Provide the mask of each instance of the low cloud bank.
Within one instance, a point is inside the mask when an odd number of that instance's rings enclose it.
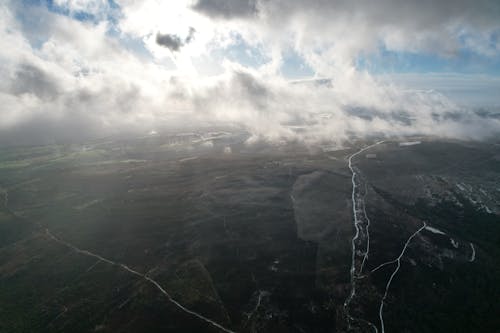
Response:
[[[476,110],[460,108],[444,96],[434,91],[403,90],[395,86],[375,80],[367,74],[360,74],[347,78],[290,82],[279,77],[265,76],[240,68],[230,69],[223,75],[193,82],[190,78],[170,77],[168,81],[159,80],[158,86],[146,89],[132,79],[126,81],[118,80],[112,75],[95,78],[100,81],[99,87],[92,87],[92,78],[75,78],[63,86],[58,85],[53,73],[48,73],[33,64],[20,64],[11,76],[6,89],[0,93],[0,100],[3,106],[0,140],[5,143],[32,143],[81,140],[102,136],[128,133],[133,134],[146,133],[153,129],[162,130],[216,126],[231,126],[248,131],[257,139],[272,141],[290,140],[313,144],[324,142],[343,142],[350,139],[374,136],[427,135],[452,138],[482,140],[500,134],[500,112],[493,110]]]

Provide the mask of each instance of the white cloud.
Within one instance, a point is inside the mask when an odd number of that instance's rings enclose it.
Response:
[[[352,60],[359,51],[375,51],[380,40],[390,48],[415,51],[433,49],[448,54],[456,48],[455,31],[461,20],[473,31],[490,31],[495,25],[489,14],[460,2],[457,8],[444,16],[446,6],[437,5],[438,14],[428,14],[433,7],[427,1],[418,7],[412,2],[399,7],[390,1],[380,1],[379,7],[367,2],[362,7],[352,7],[351,2],[327,1],[299,2],[262,1],[257,3],[255,15],[244,15],[240,7],[233,20],[229,12],[205,17],[206,10],[198,12],[192,8],[193,2],[133,1],[120,1],[122,15],[116,26],[119,35],[109,33],[113,27],[106,21],[85,23],[39,8],[35,11],[44,29],[29,27],[12,13],[20,7],[12,3],[0,5],[0,73],[7,79],[0,82],[0,140],[24,137],[28,141],[54,137],[75,138],[125,131],[149,132],[151,128],[195,126],[199,124],[229,124],[247,129],[255,136],[271,140],[300,140],[311,143],[330,140],[341,141],[353,136],[421,134],[479,138],[490,136],[500,130],[500,120],[462,110],[440,93],[405,89],[355,69]],[[283,50],[294,48],[317,73],[331,78],[330,84],[320,84],[316,81],[291,83],[279,74]],[[224,55],[224,50],[240,37],[271,60],[260,67],[251,69],[230,61]],[[184,41],[190,27],[197,29],[193,39],[176,52],[157,44],[155,38],[158,33],[179,35]],[[75,11],[102,12],[101,2],[66,1],[59,4]],[[123,38],[141,39],[152,58],[144,58],[123,44]],[[214,68],[209,76],[200,75],[204,65]],[[390,6],[398,7],[394,18],[387,13]],[[33,46],[32,36],[42,37],[40,45]],[[412,20],[413,16],[422,17],[422,21]],[[166,59],[176,64],[173,70]]]

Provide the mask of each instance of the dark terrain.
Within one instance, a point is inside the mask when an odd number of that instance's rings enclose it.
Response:
[[[380,307],[389,278],[395,273],[382,309],[386,332],[496,332],[500,326],[500,149],[499,143],[473,143],[425,139],[419,144],[405,146],[392,139],[352,157],[356,187],[354,200],[367,212],[363,216],[354,259],[356,292],[348,306],[343,306],[351,290],[352,242],[355,232],[353,221],[352,175],[347,158],[372,142],[360,142],[339,150],[291,145],[244,144],[245,135],[220,132],[94,141],[86,144],[1,148],[0,155],[0,332],[218,332],[222,329],[188,311],[192,311],[234,332],[336,332],[352,331],[381,332]],[[174,303],[144,276],[156,281],[184,309]],[[140,273],[143,277],[88,254],[94,254]],[[376,269],[381,264],[395,260],[401,254],[399,271],[395,262]],[[366,223],[369,219],[369,250],[361,269],[368,242]]]

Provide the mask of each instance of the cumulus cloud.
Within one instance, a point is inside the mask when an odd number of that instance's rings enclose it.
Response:
[[[457,6],[447,11],[445,5],[432,6],[430,1],[398,3],[386,0],[375,3],[367,1],[360,7],[344,1],[279,1],[198,1],[194,6],[188,1],[168,12],[163,2],[126,0],[119,2],[123,15],[115,25],[109,22],[81,22],[39,6],[29,10],[39,19],[27,21],[21,18],[27,11],[15,1],[0,5],[0,72],[4,78],[0,83],[0,142],[5,143],[39,143],[54,140],[79,140],[97,136],[120,133],[147,133],[153,128],[158,130],[213,125],[232,126],[249,131],[257,140],[297,140],[310,144],[326,141],[340,142],[360,137],[422,134],[481,139],[500,133],[500,121],[495,112],[479,112],[461,107],[437,90],[406,87],[357,69],[354,64],[358,52],[370,52],[383,42],[388,48],[433,51],[449,56],[460,43],[480,32],[484,38],[498,27],[496,2],[483,0],[474,8],[466,1],[453,2]],[[279,72],[284,52],[291,47],[315,72],[314,78],[291,82]],[[264,54],[269,60],[258,66],[246,66],[223,55],[237,41],[244,40],[245,44]],[[218,72],[211,76],[200,75],[195,65],[204,62],[218,67]],[[489,52],[497,52],[495,47],[474,39],[481,48],[490,47]],[[440,22],[432,10],[442,16]],[[172,31],[163,35],[157,31]]]
[[[463,49],[477,53],[492,56],[500,55],[497,36],[500,28],[500,2],[493,0],[471,1],[467,0],[421,1],[406,0],[402,1],[389,0],[373,1],[314,0],[310,1],[293,0],[259,1],[259,15],[254,20],[256,24],[248,34],[257,34],[257,40],[263,44],[284,47],[291,46],[319,75],[333,76],[338,67],[352,65],[360,54],[377,53],[382,48],[389,51],[414,53],[435,54],[445,58],[453,57]]]

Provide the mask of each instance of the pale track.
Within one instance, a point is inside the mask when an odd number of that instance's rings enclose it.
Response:
[[[47,229],[45,229],[47,236],[54,241],[69,248],[77,253],[95,258],[101,261],[111,265],[117,266],[127,271],[132,274],[144,279],[155,286],[167,299],[171,303],[184,312],[189,314],[219,329],[224,332],[231,333],[236,333],[231,330],[226,328],[214,321],[198,313],[187,308],[171,297],[169,293],[156,281],[151,278],[145,274],[143,274],[131,268],[124,264],[115,262],[109,259],[103,257],[97,254],[91,252],[87,250],[83,250],[55,236]]]

